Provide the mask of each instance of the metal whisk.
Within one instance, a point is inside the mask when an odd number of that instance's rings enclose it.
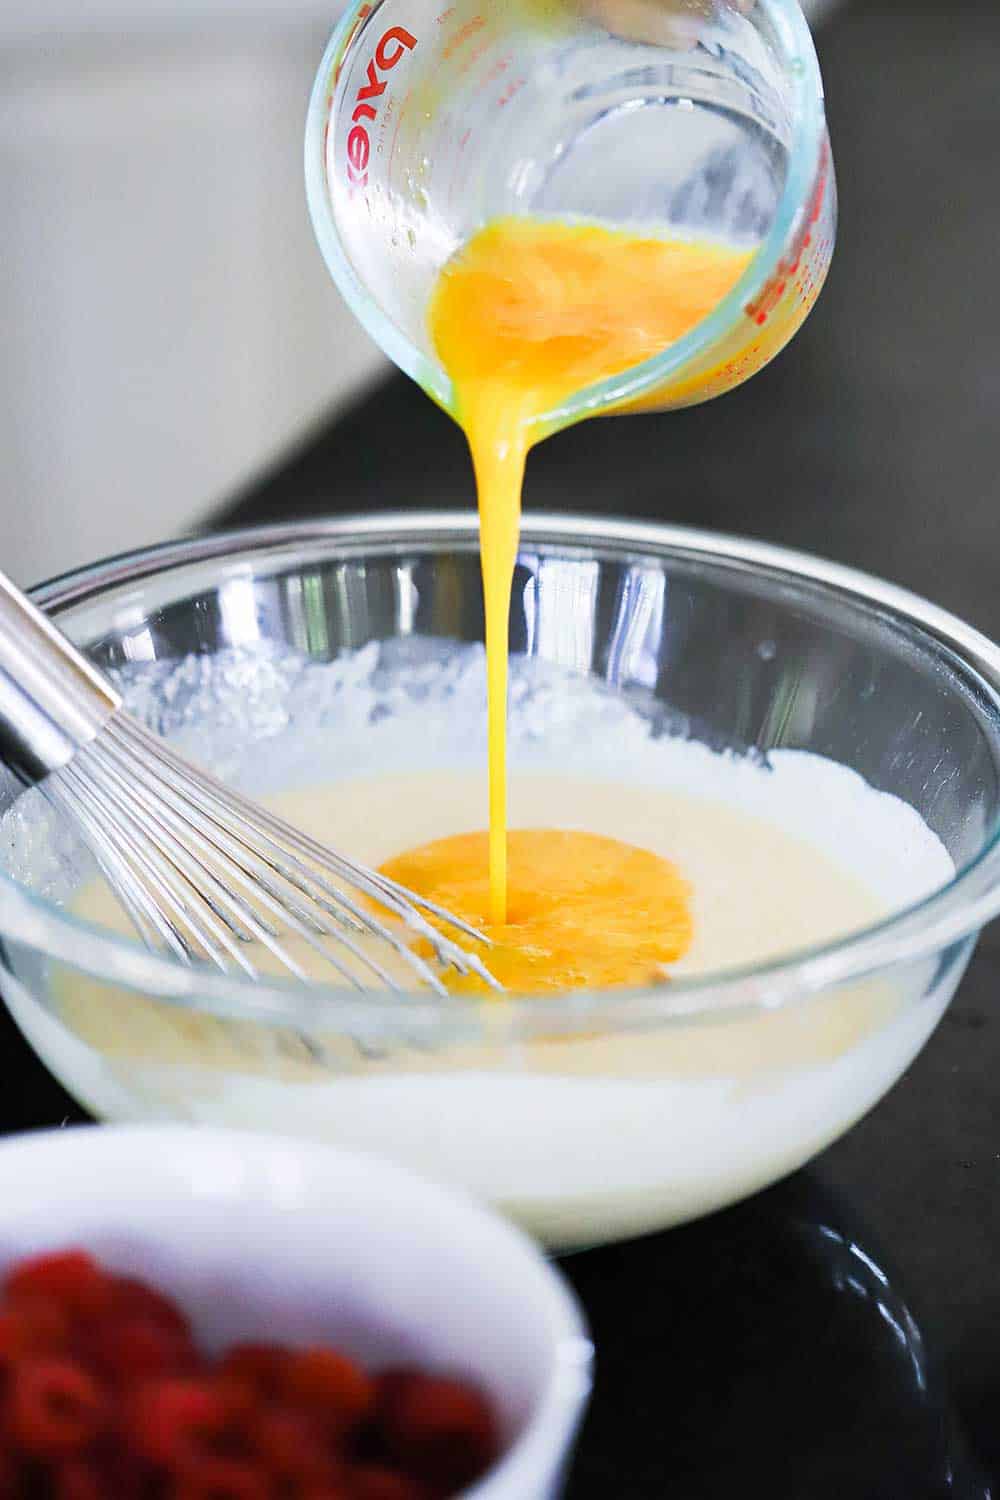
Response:
[[[284,970],[301,979],[309,977],[287,946],[289,935],[302,940],[356,989],[404,987],[380,959],[393,950],[409,973],[440,993],[447,993],[438,971],[410,946],[413,939],[425,939],[440,965],[475,974],[500,989],[479,958],[439,931],[428,918],[439,919],[475,945],[488,941],[467,923],[405,888],[329,849],[189,763],[129,715],[112,685],[4,575],[0,572],[0,756],[25,784],[38,785],[51,803],[72,820],[147,946],[171,952],[184,963],[205,962],[259,976],[248,949],[261,944]],[[366,897],[389,915],[386,922],[368,908]]]

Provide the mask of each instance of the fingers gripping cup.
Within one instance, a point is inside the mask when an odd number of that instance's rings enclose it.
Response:
[[[720,240],[754,253],[741,279],[709,316],[658,355],[579,391],[539,419],[540,435],[598,412],[686,406],[721,393],[756,373],[791,338],[816,301],[829,265],[835,236],[836,192],[817,59],[807,24],[793,0],[504,0],[383,0],[349,9],[327,48],[313,91],[307,127],[306,164],[310,211],[326,262],[353,311],[390,357],[446,409],[455,412],[454,390],[432,346],[427,324],[428,301],[443,264],[485,223],[509,215],[591,222],[653,236]]]

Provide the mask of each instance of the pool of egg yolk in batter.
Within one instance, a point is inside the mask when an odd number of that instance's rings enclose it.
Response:
[[[659,354],[713,311],[745,272],[752,254],[718,243],[657,239],[585,224],[505,217],[485,226],[444,266],[430,301],[429,326],[435,348],[454,385],[457,415],[471,447],[478,491],[487,661],[489,764],[489,832],[447,838],[402,854],[381,867],[395,880],[481,927],[495,944],[487,956],[492,974],[515,994],[644,984],[663,978],[664,966],[683,956],[693,938],[689,891],[681,873],[659,855],[608,838],[577,831],[508,830],[506,743],[509,608],[519,533],[522,482],[528,449],[544,432],[538,422],[583,388]],[[449,979],[454,989],[486,989],[482,980],[469,976]]]
[[[494,945],[481,955],[494,977],[513,993],[543,993],[574,989],[646,984],[663,979],[663,966],[682,957],[691,944],[693,929],[689,888],[679,871],[661,856],[606,836],[577,831],[518,829],[508,833],[506,919],[500,923],[491,920],[486,832],[456,835],[426,844],[383,863],[382,872],[477,926]],[[485,991],[489,987],[475,975],[445,977],[455,991]]]

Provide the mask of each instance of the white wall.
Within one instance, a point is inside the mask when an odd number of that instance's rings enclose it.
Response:
[[[325,271],[307,219],[301,165],[305,105],[332,19],[253,20],[253,4],[214,29],[179,23],[194,6],[180,1],[171,26],[161,32],[143,25],[108,42],[62,31],[55,37],[0,38],[0,329],[0,520],[3,526],[0,566],[25,583],[114,550],[161,539],[193,523],[338,403],[348,399],[384,368],[381,357],[347,313]],[[27,9],[6,12],[1,27],[30,19]]]

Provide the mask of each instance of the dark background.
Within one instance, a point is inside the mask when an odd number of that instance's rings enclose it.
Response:
[[[747,1204],[682,1231],[576,1257],[565,1266],[590,1314],[600,1353],[598,1389],[569,1488],[570,1500],[726,1497],[760,1492],[800,1500],[915,1500],[1000,1493],[1000,1035],[996,1011],[1000,937],[986,933],[953,1008],[915,1066],[877,1110],[809,1170]],[[825,554],[909,585],[999,637],[997,473],[1000,450],[1000,6],[996,0],[853,0],[821,27],[819,38],[841,194],[841,234],[829,284],[806,327],[776,363],[735,394],[691,412],[588,423],[544,444],[530,459],[526,508],[610,512],[756,535]],[[462,436],[412,385],[395,377],[228,506],[218,525],[383,508],[470,506],[471,474]],[[7,1103],[10,1129],[79,1117],[5,1023],[16,1084]]]

